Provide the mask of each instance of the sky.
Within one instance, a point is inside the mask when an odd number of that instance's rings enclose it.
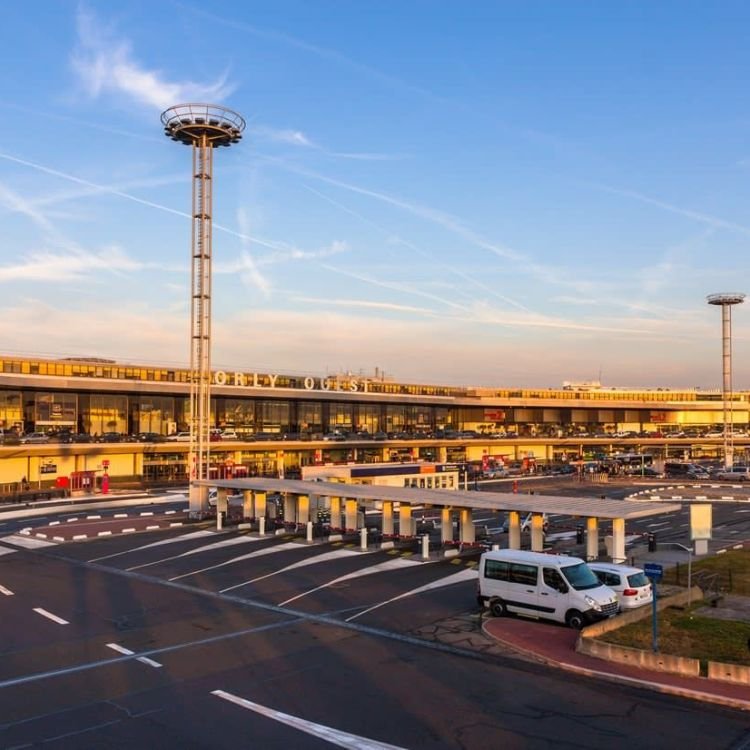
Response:
[[[189,359],[191,162],[189,149],[164,138],[159,116],[168,106],[191,101],[221,104],[239,112],[248,121],[242,142],[214,154],[213,366],[220,369],[313,375],[384,372],[398,382],[498,386],[559,387],[563,381],[600,381],[607,386],[721,387],[721,312],[706,304],[706,294],[750,291],[750,101],[750,6],[746,2],[523,0],[281,0],[208,3],[168,0],[77,3],[45,0],[32,6],[9,4],[3,8],[0,139],[0,353],[51,357],[94,356],[147,364],[185,365]],[[750,301],[733,309],[734,385],[750,389]]]

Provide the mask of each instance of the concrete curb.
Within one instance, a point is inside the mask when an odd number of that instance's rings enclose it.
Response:
[[[566,662],[562,662],[529,649],[523,648],[512,642],[507,641],[494,635],[487,630],[487,622],[482,622],[482,629],[485,635],[518,654],[556,668],[562,669],[571,673],[619,684],[647,689],[664,694],[674,695],[698,701],[721,705],[745,711],[750,711],[750,700],[745,700],[733,698],[667,684],[621,675],[611,672],[601,671],[579,666]]]

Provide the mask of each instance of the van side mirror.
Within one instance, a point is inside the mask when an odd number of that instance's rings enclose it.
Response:
[[[557,589],[560,593],[564,594],[568,593],[569,589],[568,585],[565,582],[561,581],[558,584]]]

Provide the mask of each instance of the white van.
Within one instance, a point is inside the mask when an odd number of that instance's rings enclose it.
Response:
[[[550,619],[578,629],[589,623],[615,615],[618,610],[618,599],[616,593],[602,584],[584,561],[578,558],[519,550],[507,549],[487,552],[480,557],[478,588],[478,600],[481,605],[489,608],[494,616],[502,616],[512,612],[536,618]]]

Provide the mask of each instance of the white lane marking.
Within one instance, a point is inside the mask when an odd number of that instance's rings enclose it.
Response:
[[[314,736],[346,750],[406,750],[405,748],[334,729],[330,727],[316,723],[260,705],[222,690],[214,690],[211,694],[244,708],[250,710],[310,735]]]
[[[34,535],[38,538],[47,539],[47,535],[48,534],[39,532]]]
[[[86,515],[86,520],[94,520],[101,519],[101,515],[88,515],[87,517]]]
[[[32,610],[58,624],[65,625],[69,624],[69,622],[57,616],[42,608],[35,608]]]
[[[41,547],[54,546],[54,542],[28,537],[17,535],[11,535],[7,537],[3,537],[3,542],[16,546],[28,549],[41,548]]]
[[[168,510],[164,512],[165,515],[176,514],[177,511],[175,510]]]
[[[670,522],[657,522],[659,523],[655,523],[647,524],[647,528],[654,528],[663,526],[668,525],[670,525]]]
[[[158,525],[148,525],[146,528],[146,530],[155,530],[160,528],[160,526]]]
[[[116,651],[125,655],[134,655],[135,652],[119,645],[115,643],[107,643],[106,646]],[[156,668],[161,668],[163,665],[147,657],[137,657],[136,660],[140,662]]]
[[[132,533],[136,532],[136,528],[132,527],[130,528],[125,528],[121,529],[121,533]]]
[[[232,586],[219,591],[219,593],[224,593],[241,587],[300,567],[304,567],[332,560],[337,558],[355,555],[372,554],[373,551],[363,553],[359,551],[346,549],[339,549],[294,563],[278,570]]]
[[[125,513],[117,513],[115,514],[114,514],[113,518],[127,518],[129,514]]]
[[[251,542],[261,541],[259,537],[242,536],[240,537],[232,538],[199,547],[189,551],[150,562],[131,567],[125,570],[131,571],[154,565],[171,560],[185,557],[222,547],[229,546]]]
[[[141,512],[139,515],[143,517],[144,516],[153,516],[154,514],[154,513],[150,511],[148,512]]]
[[[0,556],[17,552],[17,551],[18,550],[5,547],[0,547]]]
[[[62,522],[58,520],[54,520],[56,521],[51,521],[49,522],[49,526],[59,525]]]
[[[292,542],[287,542],[278,545],[235,557],[217,564],[185,573],[168,579],[170,581],[180,580],[179,579],[225,566],[251,558],[257,557],[278,552],[288,551],[294,549],[304,549],[300,544]]]
[[[388,600],[372,606],[344,620],[348,622],[358,618],[376,609],[401,599],[431,590],[462,582],[468,580],[477,580],[477,570],[466,569],[433,582],[401,594]]]
[[[79,540],[83,540],[88,538],[88,534],[80,534],[78,535],[73,535],[71,539],[75,541]]]
[[[215,535],[215,532],[207,530],[202,530],[173,538],[162,540],[119,552],[91,559],[87,562],[94,562],[107,559],[153,547],[179,542],[196,538]]]
[[[424,565],[430,563],[404,558],[393,558],[381,563],[338,577],[307,591],[294,596],[282,602],[278,606],[282,607],[298,599],[320,590],[344,581],[372,574],[389,571],[394,569],[406,567],[412,567],[416,565]]]
[[[170,522],[169,526],[172,527],[179,527],[183,525],[183,522]]]
[[[66,520],[66,522],[74,522],[79,520],[78,517],[70,517],[64,520]]]
[[[101,531],[97,533],[97,536],[107,536],[112,535],[113,532],[110,530],[104,530],[106,531]]]
[[[1,585],[0,586],[0,593],[1,593],[6,596],[10,596],[14,595],[14,592],[7,588]]]
[[[53,536],[53,540],[57,542],[64,542],[67,540],[63,537],[59,536]]]

